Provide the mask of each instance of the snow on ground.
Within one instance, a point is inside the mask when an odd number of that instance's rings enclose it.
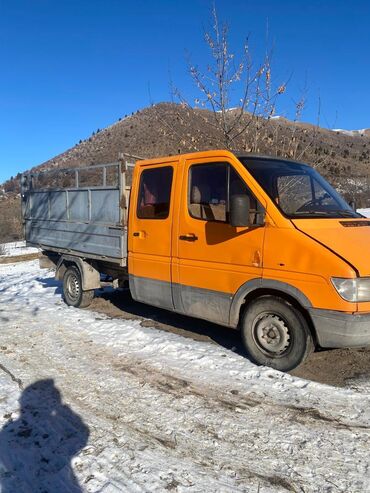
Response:
[[[139,320],[110,319],[103,315],[67,307],[61,299],[60,284],[54,280],[51,272],[40,270],[36,261],[0,266],[0,482],[3,492],[153,492],[278,492],[291,491],[314,492],[357,492],[370,490],[369,461],[370,394],[362,384],[358,389],[339,389],[307,381],[263,367],[257,367],[239,355],[207,342],[201,342],[142,326]]]
[[[332,129],[332,131],[344,134],[350,136],[354,136],[359,135],[361,136],[366,134],[366,133],[370,130],[365,128],[365,129],[354,130],[338,129]]]
[[[31,247],[26,247],[26,242],[24,241],[18,241],[16,242],[12,242],[8,243],[0,244],[1,249],[4,253],[3,254],[1,250],[0,252],[0,256],[16,256],[28,254],[37,253],[39,249]]]
[[[364,216],[366,217],[370,217],[370,208],[361,208],[363,209],[359,208],[361,209],[357,209],[357,213],[358,212]]]

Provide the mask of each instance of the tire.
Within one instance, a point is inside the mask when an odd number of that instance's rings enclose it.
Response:
[[[284,299],[274,296],[263,296],[249,303],[244,312],[241,323],[241,336],[248,358],[254,363],[271,367],[281,371],[288,371],[292,370],[304,362],[314,348],[313,339],[307,323],[301,312]]]
[[[79,269],[75,266],[69,266],[66,271],[63,278],[63,297],[66,304],[70,306],[82,308],[86,307],[90,305],[94,297],[94,290],[83,291],[82,286],[82,282],[81,275]]]

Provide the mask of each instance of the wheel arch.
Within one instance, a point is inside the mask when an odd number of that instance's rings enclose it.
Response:
[[[309,299],[299,290],[293,286],[287,283],[273,280],[263,279],[254,279],[242,285],[234,296],[232,302],[230,310],[230,327],[238,328],[243,312],[251,301],[263,296],[273,296],[281,298],[287,301],[301,313],[305,319],[312,335],[315,345],[317,344],[317,337],[314,324],[308,310],[312,305]]]
[[[82,287],[83,291],[86,291],[101,288],[100,278],[100,274],[98,270],[92,265],[81,258],[68,255],[63,255],[59,260],[56,267],[56,271],[55,278],[58,280],[63,280],[64,275],[68,267],[73,265],[77,267],[80,273],[82,282]]]

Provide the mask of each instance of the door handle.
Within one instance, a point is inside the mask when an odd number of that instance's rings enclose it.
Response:
[[[193,233],[188,233],[190,234],[180,235],[179,238],[180,240],[187,241],[191,242],[194,241],[198,240],[198,237]]]
[[[134,238],[135,237],[144,238],[146,237],[146,232],[144,231],[137,231],[133,233]]]

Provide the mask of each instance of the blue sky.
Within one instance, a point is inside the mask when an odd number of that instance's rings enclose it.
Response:
[[[155,102],[171,100],[170,79],[192,100],[198,95],[189,78],[186,67],[186,53],[201,67],[209,60],[202,33],[210,26],[211,1],[201,0],[174,1],[164,0],[150,1],[98,0],[0,0],[0,182],[19,172],[38,164],[71,147],[98,128],[102,128],[116,121],[121,117]],[[290,116],[293,100],[298,98],[305,85],[308,89],[303,121],[317,122],[319,96],[321,99],[321,126],[352,129],[370,127],[370,103],[369,90],[370,2],[337,0],[279,1],[217,0],[216,5],[220,19],[229,24],[231,48],[237,52],[248,34],[255,61],[265,54],[267,24],[269,41],[274,51],[274,79],[278,82],[290,78],[287,93],[281,101],[277,112]]]

